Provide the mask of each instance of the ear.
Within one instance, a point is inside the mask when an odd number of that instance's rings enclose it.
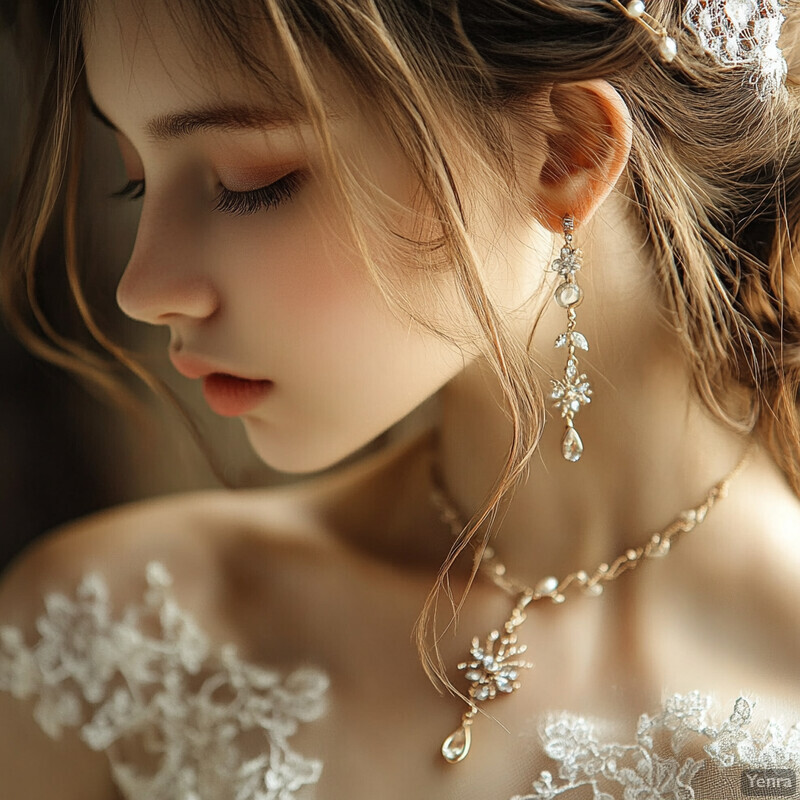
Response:
[[[569,214],[574,217],[576,230],[589,220],[614,187],[628,160],[632,139],[632,120],[627,107],[619,93],[605,80],[594,79],[577,82],[554,84],[546,100],[551,113],[544,115],[550,120],[542,142],[545,152],[536,159],[537,169],[527,176],[532,206],[537,219],[549,230],[559,233],[562,229],[562,219]],[[541,98],[538,104],[538,114],[542,111]],[[537,120],[529,120],[536,126]]]

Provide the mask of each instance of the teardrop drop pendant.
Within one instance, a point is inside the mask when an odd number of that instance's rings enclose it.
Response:
[[[442,754],[449,763],[454,764],[463,760],[469,752],[471,744],[471,733],[472,717],[466,717],[471,712],[467,712],[462,720],[462,725],[447,738],[442,745]]]
[[[461,725],[444,740],[441,751],[447,763],[455,764],[465,759],[471,747],[471,728],[478,711],[477,703],[491,700],[519,689],[521,684],[518,679],[521,670],[533,668],[534,664],[518,659],[527,649],[525,645],[517,645],[516,628],[527,619],[524,610],[534,598],[534,592],[526,590],[519,597],[510,617],[503,626],[503,631],[493,630],[482,645],[478,636],[473,638],[470,652],[471,660],[460,663],[457,668],[464,671],[465,678],[471,683],[468,692],[470,707],[462,716]]]
[[[552,386],[551,398],[555,401],[555,408],[560,409],[567,426],[562,441],[562,454],[566,461],[576,462],[581,458],[584,448],[582,439],[574,426],[574,418],[582,406],[591,402],[592,389],[585,373],[580,373],[576,350],[589,351],[586,337],[575,329],[577,316],[576,309],[583,299],[583,291],[577,283],[576,274],[581,268],[583,255],[582,250],[572,247],[574,224],[573,216],[567,216],[562,220],[565,243],[560,252],[560,257],[553,261],[550,269],[562,276],[563,280],[555,290],[554,297],[559,306],[567,310],[567,329],[555,341],[555,348],[566,347],[568,352],[564,380],[551,380]]]

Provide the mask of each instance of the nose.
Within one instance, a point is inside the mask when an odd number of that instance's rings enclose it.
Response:
[[[180,318],[202,320],[212,316],[219,306],[219,293],[211,276],[205,268],[205,261],[199,245],[201,237],[182,226],[181,221],[164,215],[158,220],[143,207],[133,252],[117,287],[116,298],[119,308],[128,316],[136,320],[156,325],[169,324]]]

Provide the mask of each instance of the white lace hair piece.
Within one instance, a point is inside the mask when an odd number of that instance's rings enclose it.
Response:
[[[786,0],[687,0],[683,15],[683,24],[694,33],[705,50],[721,65],[734,67],[743,66],[747,68],[745,81],[753,85],[760,99],[765,100],[776,95],[784,88],[788,69],[786,61],[778,44],[785,17],[783,11]]]

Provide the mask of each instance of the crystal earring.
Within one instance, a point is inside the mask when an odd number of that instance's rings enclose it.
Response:
[[[583,292],[576,280],[576,273],[581,269],[583,253],[581,249],[572,247],[574,224],[573,216],[567,215],[562,220],[565,243],[560,252],[560,257],[553,261],[550,269],[562,276],[563,280],[555,290],[554,297],[558,305],[567,310],[567,330],[558,336],[555,342],[555,348],[566,347],[568,352],[564,380],[551,380],[552,386],[551,398],[556,401],[555,408],[560,409],[567,426],[562,441],[562,455],[568,461],[575,462],[580,459],[584,449],[582,440],[574,426],[574,417],[582,406],[591,402],[592,390],[585,374],[579,374],[578,360],[575,354],[577,349],[588,351],[588,343],[584,335],[575,330],[577,313],[576,309],[583,299]]]

